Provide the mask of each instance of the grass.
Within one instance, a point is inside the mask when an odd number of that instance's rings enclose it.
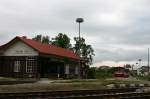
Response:
[[[140,80],[143,80],[150,81],[150,75],[145,75],[147,76],[137,76],[136,78]]]
[[[54,83],[56,84],[52,83],[47,84],[43,83],[36,83],[32,84],[26,84],[10,85],[4,85],[0,86],[0,93],[9,92],[33,92],[37,91],[35,92],[40,91],[59,91],[57,90],[61,91],[66,90],[64,91],[71,90],[88,90],[103,89],[104,87],[105,86],[101,86],[101,85],[97,83],[98,84],[92,84],[94,83],[89,84],[85,83],[87,84],[83,83]]]
[[[4,77],[0,77],[0,81],[16,81],[18,79],[12,78]]]
[[[24,81],[35,80],[37,79],[29,78],[17,78],[5,77],[0,77],[0,81]]]
[[[103,79],[76,79],[72,80],[63,80],[57,81],[57,80],[51,83],[55,83],[54,84],[56,83],[61,84],[63,83],[68,84],[82,84],[80,85],[85,84],[87,85],[88,88],[88,84],[95,84],[101,86],[105,86],[111,84],[124,84],[137,83],[141,83],[138,81],[131,81],[123,80],[111,79],[113,80],[109,79],[111,80]]]
[[[26,92],[43,91],[56,91],[60,90],[58,91],[65,90],[91,90],[102,89],[107,88],[106,85],[113,84],[127,84],[134,83],[136,84],[141,82],[139,81],[129,81],[125,80],[111,79],[74,79],[72,80],[52,80],[51,82],[45,83],[39,82],[27,84],[8,85],[0,85],[0,93],[5,92]]]

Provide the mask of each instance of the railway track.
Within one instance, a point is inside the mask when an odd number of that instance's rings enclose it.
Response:
[[[56,97],[52,99],[97,99],[95,98],[100,99],[149,99],[150,97],[150,93],[144,92],[140,93],[132,92],[128,92],[124,93],[120,93],[106,94],[100,94],[94,95],[80,96],[75,96],[61,97]]]
[[[82,90],[66,91],[58,91],[42,92],[32,92],[16,93],[0,93],[0,99],[96,99],[94,98],[101,99],[149,99],[150,97],[150,92],[135,92],[137,91],[135,90],[139,88],[116,88],[118,89],[111,89],[95,90]]]

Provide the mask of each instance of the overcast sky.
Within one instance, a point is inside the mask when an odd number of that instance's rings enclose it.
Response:
[[[38,34],[47,35],[53,37],[59,33],[66,33],[72,40],[74,36],[78,36],[78,24],[74,21],[78,17],[82,17],[85,21],[81,25],[81,36],[85,38],[88,44],[92,45],[95,51],[94,63],[93,66],[108,65],[117,66],[122,65],[128,63],[135,64],[140,57],[143,61],[143,65],[147,63],[147,48],[150,47],[150,0],[0,0],[0,44],[3,44],[7,42],[11,39],[16,36],[21,36],[25,35],[31,38]]]

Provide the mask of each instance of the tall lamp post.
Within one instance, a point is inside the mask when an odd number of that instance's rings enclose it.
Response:
[[[136,62],[136,68],[138,68],[138,62]]]
[[[79,48],[78,48],[78,51],[77,51],[80,57],[81,57],[81,52],[80,52],[80,49],[81,49],[81,44],[80,44],[81,42],[80,42],[80,23],[84,22],[83,18],[78,18],[76,20],[77,23],[79,23]],[[81,70],[80,69],[78,69],[80,73],[79,75],[79,79],[81,74]],[[81,65],[79,60],[79,68],[81,68],[80,64]],[[82,71],[83,72],[83,71]],[[83,73],[82,74],[83,74]]]
[[[136,62],[137,72],[137,76],[139,74],[138,63],[139,62]]]
[[[78,53],[80,57],[81,52],[80,54],[80,47],[81,49],[80,44],[80,38],[81,40],[80,33],[80,23],[84,22],[84,19],[82,18],[78,18],[77,17],[76,22],[79,23],[79,50],[78,48],[79,53]]]
[[[137,60],[139,61],[139,65],[141,68],[141,63],[142,59]]]

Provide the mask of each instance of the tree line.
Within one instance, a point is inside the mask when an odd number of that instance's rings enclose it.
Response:
[[[40,34],[41,35],[37,35],[33,38],[32,39],[42,43],[45,44],[50,44],[63,48],[67,49],[72,51],[82,58],[84,60],[86,60],[86,64],[89,68],[89,65],[91,65],[93,61],[93,57],[95,54],[94,55],[94,50],[91,45],[87,44],[85,39],[83,37],[79,38],[80,37],[74,37],[75,44],[71,44],[70,40],[71,40],[67,35],[63,33],[59,33],[57,36],[50,39],[50,37],[48,36],[44,36]]]

